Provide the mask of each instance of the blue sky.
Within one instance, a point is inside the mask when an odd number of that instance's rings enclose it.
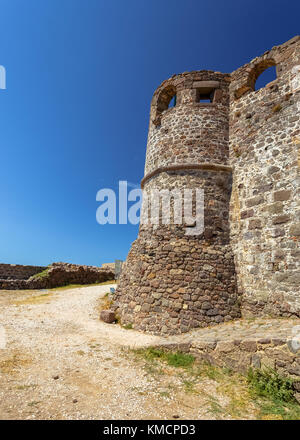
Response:
[[[117,189],[119,179],[138,184],[143,176],[150,102],[153,92],[161,82],[175,73],[206,68],[229,73],[274,46],[282,43],[299,33],[299,19],[300,5],[298,1],[217,0],[211,1],[183,0],[0,0],[0,64],[6,68],[7,90],[0,90],[0,123],[1,155],[0,190],[0,262],[24,264],[47,264],[57,261],[96,265],[119,258],[125,259],[131,244],[137,236],[138,227],[131,225],[99,225],[96,221],[96,192],[103,187]]]

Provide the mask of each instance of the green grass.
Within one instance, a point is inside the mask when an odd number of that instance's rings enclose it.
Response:
[[[25,298],[16,300],[15,303],[15,305],[22,305],[37,304],[46,303],[53,298],[53,293],[46,293],[39,295],[32,295],[31,292],[30,291],[30,295]],[[35,293],[39,291],[37,291],[33,291],[32,293]]]
[[[182,378],[182,382],[184,386],[186,392],[189,393],[195,393],[195,384],[196,384],[195,380],[183,379]]]
[[[102,283],[84,284],[71,284],[63,286],[52,288],[46,290],[65,290],[79,288],[95,286],[100,286],[112,284],[116,284],[117,283],[113,280],[108,280],[110,281],[100,282]],[[108,293],[104,296],[108,296],[109,292]]]
[[[32,279],[42,279],[47,277],[48,276],[49,268],[47,268],[41,272],[36,274],[32,276]]]
[[[209,408],[209,412],[212,414],[218,419],[223,416],[226,415],[226,411],[224,409],[219,403],[216,399],[211,397],[207,402],[208,408]]]
[[[269,419],[292,420],[300,420],[300,405],[296,403],[287,403],[280,400],[273,399],[269,400],[267,399],[263,399],[257,402],[259,409],[259,419]]]
[[[165,391],[160,391],[159,394],[161,397],[165,397],[170,398],[171,396],[169,392]]]
[[[248,373],[247,380],[251,390],[255,395],[285,402],[295,402],[293,387],[293,380],[282,376],[276,371],[270,368],[266,368],[259,370],[254,370],[250,368]]]
[[[273,417],[285,420],[300,420],[300,406],[294,397],[293,382],[291,378],[281,376],[278,372],[270,368],[264,368],[260,370],[256,370],[250,369],[247,376],[247,381],[252,398],[255,399],[260,411],[259,417],[263,419],[268,419]]]
[[[217,418],[224,418],[243,419],[254,418],[258,420],[300,420],[300,406],[294,398],[293,381],[287,377],[283,377],[275,371],[270,369],[256,370],[249,370],[247,375],[235,372],[231,369],[212,365],[208,363],[196,361],[192,355],[178,351],[174,352],[154,347],[133,350],[137,356],[143,359],[146,372],[154,377],[160,385],[169,381],[171,377],[179,381],[170,392],[161,391],[165,397],[172,398],[180,389],[194,398],[207,398],[206,403],[208,414],[212,414]],[[214,390],[215,396],[211,392],[211,386]]]
[[[194,356],[178,351],[174,352],[166,351],[156,348],[151,347],[146,349],[135,350],[137,354],[141,355],[143,357],[147,360],[152,360],[156,359],[164,361],[169,365],[178,368],[185,368],[189,367],[193,364],[195,360]]]
[[[40,401],[31,401],[33,402],[29,402],[27,405],[31,407],[31,406],[35,406],[39,404],[40,403],[42,402]]]
[[[37,386],[36,384],[33,384],[29,385],[20,385],[16,386],[16,389],[19,390],[27,390],[31,388],[36,388]]]
[[[125,329],[129,329],[127,330],[132,329],[133,329],[133,324],[131,323],[126,324],[121,326]]]
[[[217,367],[208,363],[204,362],[199,365],[198,369],[195,374],[199,376],[198,377],[202,376],[203,377],[207,377],[212,380],[219,381],[223,380],[223,379],[233,375],[233,371],[228,368],[223,367]]]

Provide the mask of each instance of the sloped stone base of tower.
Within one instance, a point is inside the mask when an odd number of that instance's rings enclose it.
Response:
[[[174,171],[164,172],[151,178],[146,184],[144,190],[149,195],[153,189],[168,189],[193,188],[204,189],[204,232],[196,235],[187,235],[187,224],[150,225],[141,223],[138,238],[133,244],[123,267],[119,285],[115,297],[114,308],[122,324],[131,324],[137,329],[159,334],[173,334],[186,332],[193,328],[209,326],[240,317],[240,310],[236,286],[236,278],[234,261],[229,240],[229,225],[228,218],[231,181],[231,174],[225,171],[203,170],[194,170]]]
[[[120,283],[115,295],[114,308],[122,325],[131,324],[137,329],[157,334],[174,334],[186,332],[193,328],[209,326],[240,317],[239,303],[236,291],[236,281],[233,258],[230,246],[217,244],[212,247],[206,242],[193,237],[187,237],[182,229],[180,238],[178,229],[176,234],[169,228],[161,228],[157,231],[149,231],[149,235],[145,233],[134,242],[129,253],[120,278]]]

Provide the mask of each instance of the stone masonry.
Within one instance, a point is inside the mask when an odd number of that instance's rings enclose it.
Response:
[[[255,316],[259,315],[300,316],[300,276],[299,267],[300,253],[299,249],[300,227],[299,188],[300,102],[300,38],[296,37],[286,43],[273,49],[232,73],[230,109],[230,137],[229,141],[230,161],[233,168],[233,188],[231,200],[231,242],[234,250],[239,292],[242,297],[243,314]],[[258,91],[253,91],[255,81],[261,71],[271,65],[276,65],[277,79]]]
[[[250,367],[254,368],[269,367],[276,370],[283,375],[293,378],[297,386],[296,390],[300,392],[300,346],[299,342],[300,334],[299,319],[289,318],[272,319],[260,317],[254,320],[243,319],[204,329],[196,329],[188,333],[174,336],[162,337],[152,345],[167,350],[177,350],[190,353],[198,359],[210,364],[228,368],[245,374]]]
[[[200,235],[186,235],[186,229],[196,227],[192,224],[141,224],[138,237],[133,244],[123,268],[113,307],[122,324],[131,324],[137,329],[159,334],[173,334],[186,332],[193,328],[217,324],[244,316],[300,316],[299,273],[299,259],[300,211],[297,203],[299,175],[298,147],[300,143],[299,104],[300,86],[300,36],[280,45],[230,74],[210,71],[196,71],[175,75],[161,84],[155,92],[151,104],[149,130],[144,178],[141,184],[145,194],[150,194],[151,190],[194,188],[204,189],[204,232]],[[277,79],[260,90],[255,91],[256,78],[267,68],[276,64]],[[175,97],[176,105],[169,108],[170,100]]]
[[[5,278],[0,279],[0,289],[7,290],[30,289],[40,289],[53,288],[70,284],[91,284],[114,280],[114,270],[110,268],[102,268],[91,266],[78,265],[67,263],[53,263],[47,267],[25,266],[17,266],[16,271],[10,270],[3,272],[10,275]],[[0,265],[1,268],[12,265]],[[27,268],[32,267],[31,271]],[[2,272],[0,276],[4,276]]]
[[[160,225],[141,224],[138,238],[133,245],[122,272],[115,302],[116,312],[124,324],[132,323],[138,329],[157,333],[172,334],[188,331],[192,328],[205,326],[231,320],[240,316],[240,311],[237,294],[234,262],[229,237],[229,208],[231,188],[231,169],[228,165],[229,93],[230,75],[207,71],[201,71],[177,75],[166,81],[157,89],[152,100],[145,172],[142,186],[149,195],[152,189],[160,189],[204,188],[205,217],[205,229],[202,235],[186,235],[186,226],[193,228],[193,225],[177,224]],[[201,102],[200,96],[203,91],[204,96],[213,94],[212,103]],[[176,91],[176,107],[167,109],[168,102]]]
[[[11,264],[0,264],[0,280],[20,280],[27,279],[32,276],[45,270],[47,268],[44,266],[34,266]]]

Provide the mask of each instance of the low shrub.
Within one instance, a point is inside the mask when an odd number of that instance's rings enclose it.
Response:
[[[293,380],[289,378],[281,376],[278,372],[270,368],[265,368],[260,370],[258,368],[257,370],[249,369],[247,380],[251,390],[257,395],[270,398],[274,400],[280,400],[284,402],[295,402],[293,386]]]

